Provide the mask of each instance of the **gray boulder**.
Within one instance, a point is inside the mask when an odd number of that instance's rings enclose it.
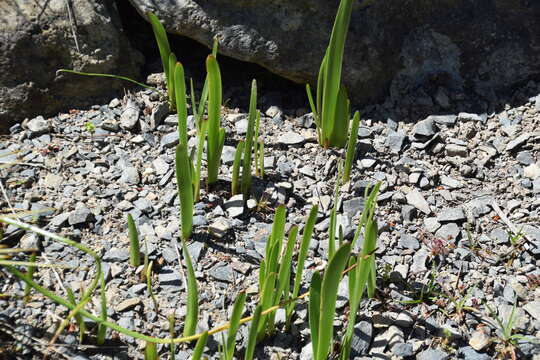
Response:
[[[126,85],[118,80],[86,77],[64,73],[57,73],[58,69],[65,68],[88,72],[112,73],[137,78],[143,58],[141,54],[132,48],[127,39],[122,33],[120,20],[114,2],[106,0],[37,0],[33,1],[1,0],[0,5],[0,132],[5,132],[10,125],[25,118],[31,118],[37,115],[50,115],[73,108],[91,105],[110,97],[119,89]],[[71,4],[67,11],[66,2]]]
[[[406,0],[355,0],[347,42],[343,76],[351,97],[358,103],[372,103],[380,100],[390,92],[392,100],[398,101],[404,94],[421,93],[417,101],[428,106],[440,102],[434,95],[448,88],[451,94],[467,89],[488,100],[496,100],[495,92],[526,80],[540,73],[540,1],[485,0],[481,1],[457,0],[410,1]],[[314,82],[327,44],[339,1],[315,0],[253,0],[248,2],[241,0],[204,1],[182,0],[159,1],[149,0],[129,0],[141,15],[153,10],[169,32],[190,37],[210,47],[215,35],[220,36],[220,53],[242,60],[257,63],[282,76],[301,83]]]

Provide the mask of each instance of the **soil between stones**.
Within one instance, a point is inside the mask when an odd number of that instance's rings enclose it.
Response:
[[[408,124],[403,122],[362,120],[351,182],[342,186],[338,219],[347,238],[352,236],[362,207],[365,187],[383,181],[376,213],[380,227],[377,253],[378,289],[375,299],[362,301],[352,358],[485,359],[511,357],[511,349],[502,342],[500,332],[485,302],[505,321],[516,303],[515,333],[540,341],[540,96],[537,90],[521,105],[490,114],[465,113],[429,116]],[[179,211],[174,172],[174,147],[178,140],[175,114],[167,114],[167,105],[150,92],[143,91],[88,110],[76,110],[48,119],[39,117],[12,128],[12,135],[1,139],[0,161],[20,163],[0,170],[7,196],[0,201],[3,212],[50,209],[22,219],[81,242],[101,254],[105,266],[110,319],[125,327],[156,336],[169,337],[167,316],[176,313],[176,335],[181,333],[186,301],[186,288],[174,244],[178,236]],[[317,143],[312,117],[303,110],[264,106],[260,138],[265,144],[265,178],[253,181],[257,207],[244,214],[230,198],[230,178],[236,142],[245,137],[246,115],[233,108],[225,110],[222,123],[227,132],[219,183],[195,205],[195,235],[189,246],[200,288],[200,331],[225,323],[238,291],[248,290],[247,315],[252,313],[257,300],[258,265],[263,256],[276,204],[287,204],[287,229],[296,223],[301,230],[312,203],[318,203],[320,212],[305,268],[306,286],[314,269],[320,269],[326,261],[329,219],[338,160],[345,152],[322,149]],[[40,358],[45,348],[37,340],[47,341],[68,311],[37,294],[26,304],[19,298],[25,286],[0,268],[0,293],[13,296],[0,299],[0,338],[7,344],[0,356],[25,359]],[[72,266],[73,270],[38,270],[34,279],[65,297],[63,286],[69,286],[77,293],[87,286],[94,272],[91,258],[61,244],[7,227],[4,241],[15,247],[39,247],[45,261]],[[283,312],[277,312],[278,332],[257,346],[257,359],[311,359],[306,305],[300,303],[290,332],[283,329]],[[144,344],[111,331],[105,347],[79,346],[75,326],[61,336],[52,357],[86,359],[141,359]],[[149,258],[154,261],[153,290],[160,306],[157,312],[137,271],[128,265],[127,213],[132,213],[142,238],[147,239]],[[346,282],[340,288],[335,328],[339,335],[348,313]],[[539,359],[540,346],[529,341],[518,341],[514,350],[518,358]],[[247,326],[240,327],[236,353],[241,359],[247,336]],[[209,342],[205,355],[218,359],[217,345],[221,339],[218,335]],[[190,359],[191,349],[177,345],[177,359]],[[97,297],[86,307],[97,314],[99,303]],[[219,238],[208,234],[216,230],[225,234]],[[469,310],[459,310],[460,299]],[[166,346],[159,351],[166,359]],[[95,343],[90,336],[85,345]]]

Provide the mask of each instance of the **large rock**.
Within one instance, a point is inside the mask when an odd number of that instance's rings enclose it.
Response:
[[[61,68],[73,69],[86,72],[113,73],[137,78],[143,57],[131,47],[126,37],[122,34],[120,21],[114,2],[107,0],[35,0],[30,1],[2,0],[0,4],[0,132],[5,131],[13,122],[41,114],[48,115],[72,108],[90,105],[112,94],[126,84],[117,80],[98,78],[92,78],[57,72]],[[66,8],[66,3],[70,3],[70,12]]]
[[[468,90],[489,101],[497,99],[494,92],[522,82],[540,73],[540,1],[488,0],[483,1],[463,0],[366,0],[355,2],[348,37],[343,77],[353,99],[362,104],[380,100],[390,91],[392,100],[398,101],[403,94],[419,94],[424,97],[417,102],[429,105],[432,101],[447,107],[449,98],[459,91]],[[324,0],[237,0],[205,1],[179,0],[162,1],[146,0],[130,0],[140,14],[153,10],[164,23],[169,32],[184,35],[210,46],[215,35],[220,35],[220,52],[235,58],[257,63],[280,75],[298,82],[314,82],[326,46],[339,2]]]

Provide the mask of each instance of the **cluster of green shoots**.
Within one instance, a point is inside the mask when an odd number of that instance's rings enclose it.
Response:
[[[356,314],[365,289],[369,297],[374,295],[376,272],[374,254],[376,248],[377,230],[374,214],[379,183],[366,196],[366,204],[353,240],[349,242],[344,240],[342,228],[336,229],[336,217],[340,183],[349,181],[360,119],[358,111],[354,114],[349,137],[350,105],[345,88],[340,83],[344,44],[352,7],[352,0],[343,0],[340,5],[329,44],[320,69],[315,106],[308,84],[308,96],[316,123],[319,142],[325,147],[347,147],[345,166],[340,168],[336,182],[335,203],[331,216],[327,267],[322,275],[318,272],[313,274],[309,292],[299,294],[303,277],[303,271],[318,212],[316,205],[311,209],[298,244],[298,226],[291,227],[285,242],[286,209],[280,205],[276,210],[272,231],[260,269],[258,302],[253,315],[242,318],[247,294],[241,291],[234,304],[231,319],[227,324],[196,335],[198,317],[198,287],[187,244],[192,235],[194,203],[200,199],[201,170],[204,147],[207,155],[206,188],[217,182],[226,130],[220,126],[222,99],[221,73],[217,59],[217,40],[206,62],[207,75],[198,105],[192,79],[190,83],[191,108],[195,122],[198,141],[196,151],[189,151],[187,127],[188,107],[184,68],[170,48],[165,29],[153,13],[148,14],[158,45],[167,84],[167,95],[171,109],[177,109],[179,141],[175,153],[176,172],[181,222],[180,240],[187,279],[187,302],[182,337],[174,337],[174,317],[169,317],[171,338],[157,338],[124,328],[108,319],[105,292],[106,285],[99,256],[86,246],[19,220],[15,217],[0,216],[0,221],[74,247],[92,257],[95,263],[95,274],[87,289],[82,289],[77,299],[72,289],[67,289],[67,299],[34,282],[33,274],[37,266],[61,267],[38,262],[35,255],[36,249],[8,249],[10,253],[29,252],[33,254],[28,262],[13,261],[0,257],[0,265],[26,284],[25,297],[29,296],[31,288],[70,310],[68,315],[58,327],[52,343],[73,319],[79,325],[80,341],[90,330],[85,326],[84,317],[97,323],[96,343],[104,344],[107,328],[146,342],[145,359],[158,359],[157,344],[168,344],[173,359],[176,344],[196,341],[192,359],[201,359],[208,336],[228,330],[226,339],[222,336],[221,359],[232,359],[235,352],[236,333],[241,324],[251,322],[243,359],[253,359],[256,343],[275,332],[275,310],[283,308],[286,314],[286,328],[290,327],[296,303],[309,296],[309,323],[315,359],[326,359],[333,346],[333,322],[338,285],[342,277],[348,275],[350,310],[347,328],[339,344],[341,359],[348,359]],[[264,177],[264,143],[258,141],[261,116],[257,108],[257,87],[254,79],[251,91],[246,139],[238,143],[233,166],[231,188],[233,194],[242,193],[245,203],[250,196],[253,172],[257,176]],[[134,267],[142,266],[138,232],[133,218],[129,215],[127,220],[130,243],[130,264]],[[152,263],[145,252],[142,276],[147,285],[147,291],[158,311],[158,302],[152,290]],[[100,314],[96,315],[85,308],[99,289]],[[81,73],[69,70],[61,70],[85,75],[113,77],[131,81],[148,88],[143,84],[117,75]],[[355,255],[351,251],[362,232],[364,240],[361,252]],[[296,272],[292,280],[293,260],[297,247]],[[28,266],[27,272],[22,272],[16,266]]]
[[[33,278],[34,268],[41,266],[62,267],[38,262],[34,254],[29,263],[0,259],[0,265],[26,284],[25,296],[29,296],[32,289],[69,309],[69,313],[58,327],[51,344],[73,320],[78,324],[81,343],[91,330],[86,327],[84,317],[97,323],[96,340],[98,344],[104,344],[107,328],[146,342],[145,359],[158,359],[157,344],[169,344],[170,357],[174,359],[175,345],[181,343],[196,342],[192,359],[201,359],[208,336],[228,330],[226,340],[222,334],[221,349],[221,358],[231,360],[237,350],[235,345],[237,332],[241,324],[250,322],[248,342],[244,352],[244,359],[253,359],[256,344],[275,331],[275,311],[280,308],[284,309],[286,316],[286,329],[290,326],[296,303],[309,296],[309,325],[316,359],[326,359],[333,344],[333,321],[337,291],[337,285],[346,273],[349,280],[350,304],[349,325],[340,343],[342,358],[347,359],[356,313],[365,288],[370,297],[374,295],[376,271],[374,257],[377,238],[377,227],[374,216],[379,183],[367,195],[366,204],[353,239],[350,243],[338,238],[338,251],[328,254],[328,263],[322,277],[318,272],[314,273],[309,291],[300,295],[304,266],[317,217],[318,206],[312,207],[304,227],[302,236],[298,238],[298,226],[291,227],[285,242],[286,209],[280,205],[276,210],[271,234],[268,240],[264,259],[261,263],[259,275],[259,291],[256,308],[252,316],[241,318],[245,311],[246,293],[241,291],[234,304],[230,321],[225,325],[197,334],[199,292],[194,269],[185,240],[181,237],[181,245],[187,279],[187,302],[182,337],[174,337],[174,317],[170,317],[171,338],[157,338],[124,328],[108,320],[107,313],[108,304],[105,295],[105,283],[100,257],[86,246],[33,225],[22,222],[13,217],[0,217],[0,223],[9,224],[76,248],[93,258],[96,266],[94,276],[88,288],[76,299],[72,290],[68,288],[65,298],[39,285]],[[142,265],[138,232],[132,216],[128,215],[128,233],[130,241],[130,265],[136,268]],[[152,262],[148,260],[148,251],[145,251],[142,275],[147,285],[147,293],[153,300],[156,312],[159,311],[156,297],[152,290]],[[84,308],[98,289],[101,305],[101,315],[95,315]],[[353,255],[351,250],[362,231],[365,239],[360,254]],[[37,249],[10,249],[11,253],[33,251]],[[292,280],[293,259],[296,258],[296,272]],[[16,266],[28,266],[27,273],[20,271]]]

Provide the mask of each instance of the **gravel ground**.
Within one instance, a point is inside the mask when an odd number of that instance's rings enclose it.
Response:
[[[514,332],[540,342],[540,116],[540,88],[522,90],[523,103],[491,114],[460,113],[407,119],[411,122],[363,120],[358,135],[357,155],[351,181],[341,187],[338,221],[344,228],[345,237],[351,238],[363,206],[364,188],[380,180],[382,184],[376,213],[380,227],[377,253],[378,289],[375,299],[362,301],[352,359],[479,359],[506,358],[540,359],[540,345],[521,340],[512,347],[503,341],[503,336],[486,304],[505,322],[516,305]],[[176,313],[176,334],[181,334],[187,292],[175,246],[179,226],[174,165],[174,147],[178,141],[175,115],[168,114],[168,106],[152,93],[144,91],[86,110],[75,110],[47,119],[38,116],[12,128],[12,135],[1,137],[0,160],[20,163],[0,170],[1,180],[7,194],[0,201],[3,212],[47,209],[22,220],[35,220],[43,228],[75,239],[103,256],[110,319],[125,327],[156,336],[169,337],[167,316]],[[313,271],[325,265],[328,242],[327,234],[338,160],[345,152],[322,149],[317,143],[313,120],[305,109],[282,109],[277,106],[264,106],[260,139],[265,141],[265,178],[253,181],[257,202],[248,214],[230,194],[230,179],[236,143],[245,136],[248,115],[237,109],[226,109],[222,123],[227,132],[219,183],[195,205],[195,236],[189,246],[200,288],[200,331],[217,326],[225,322],[238,292],[248,291],[247,314],[252,312],[257,299],[258,270],[277,204],[287,204],[287,226],[302,225],[312,204],[319,204],[320,212],[306,263],[306,285]],[[0,340],[4,343],[0,358],[42,358],[43,346],[68,311],[37,294],[26,304],[20,297],[0,298]],[[64,296],[64,285],[76,291],[86,288],[93,275],[93,260],[70,247],[7,226],[5,240],[14,247],[40,247],[43,261],[65,264],[75,269],[37,270],[34,279]],[[101,359],[141,359],[143,343],[110,330],[106,346],[94,347],[91,336],[83,346],[78,345],[76,325],[58,339],[52,358]],[[278,332],[257,346],[257,359],[311,359],[306,304],[299,304],[290,332],[283,329],[283,312],[277,311]],[[129,266],[127,214],[132,214],[142,236],[147,240],[149,258],[155,262],[152,284],[160,308],[156,311],[137,270]],[[0,268],[0,293],[22,295],[24,285]],[[338,300],[337,332],[347,320],[346,282],[342,283]],[[218,337],[208,343],[206,355],[217,360]],[[248,327],[239,330],[237,350],[242,354]],[[177,345],[177,359],[190,359],[191,349]],[[98,297],[86,307],[98,314]],[[376,120],[377,106],[369,114]]]

